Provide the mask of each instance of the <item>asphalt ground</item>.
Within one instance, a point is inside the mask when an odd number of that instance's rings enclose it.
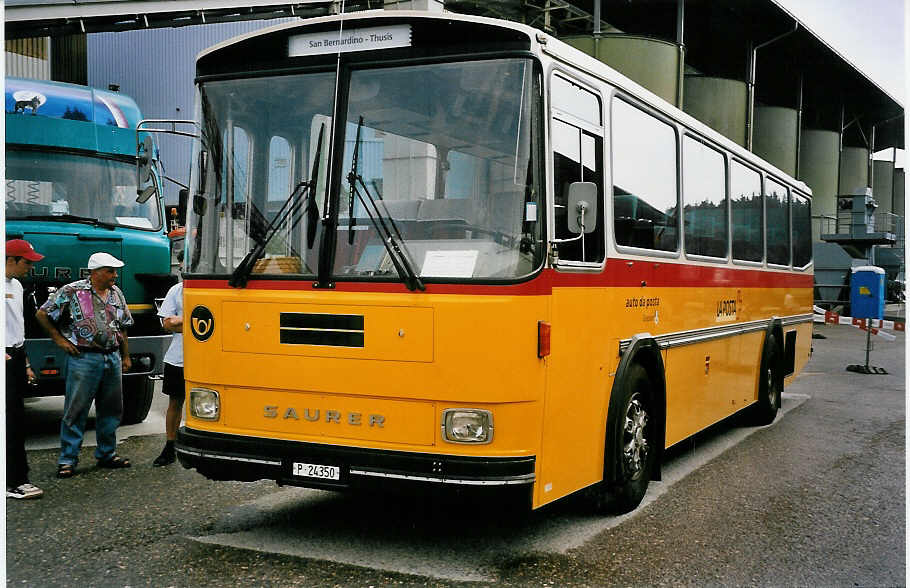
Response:
[[[815,330],[828,338],[813,340],[815,353],[800,377],[785,390],[784,409],[772,425],[760,428],[742,427],[734,418],[671,450],[664,463],[664,480],[651,485],[643,506],[627,516],[607,517],[590,515],[583,500],[567,499],[527,514],[502,501],[481,500],[469,495],[432,494],[406,497],[377,494],[337,494],[257,483],[211,482],[176,464],[163,468],[150,467],[162,444],[164,397],[159,394],[148,422],[121,430],[119,452],[133,459],[134,468],[113,471],[95,468],[89,446],[84,447],[76,478],[55,479],[57,418],[52,399],[26,405],[33,436],[29,440],[32,481],[46,490],[44,499],[7,502],[6,569],[8,586],[375,586],[394,585],[641,586],[906,586],[905,379],[905,334],[893,342],[875,338],[870,364],[890,373],[866,376],[844,370],[847,364],[864,363],[865,335],[854,327],[817,325]]]

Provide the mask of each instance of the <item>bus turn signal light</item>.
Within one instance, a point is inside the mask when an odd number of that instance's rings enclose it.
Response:
[[[543,321],[538,321],[538,357],[541,358],[548,356],[550,353],[551,329],[550,323]]]

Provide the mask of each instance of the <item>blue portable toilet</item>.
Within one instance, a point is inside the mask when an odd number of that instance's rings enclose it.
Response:
[[[852,273],[850,291],[851,314],[854,318],[875,319],[882,319],[884,315],[885,285],[886,271],[882,268],[873,266],[862,266],[852,268]]]

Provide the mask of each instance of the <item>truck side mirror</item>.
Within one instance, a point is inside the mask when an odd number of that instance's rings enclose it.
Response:
[[[178,222],[181,227],[186,224],[186,213],[189,193],[188,189],[184,188],[179,190],[178,194],[177,217]]]
[[[151,172],[154,156],[154,145],[151,136],[146,135],[142,142],[137,145],[137,180],[138,192],[140,195],[143,191],[141,187],[148,183],[151,176]]]
[[[597,227],[597,185],[592,182],[574,182],[569,185],[567,215],[569,232],[577,234],[594,232]]]

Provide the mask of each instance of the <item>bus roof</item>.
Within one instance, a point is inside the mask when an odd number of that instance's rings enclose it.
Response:
[[[5,83],[6,143],[54,146],[128,155],[135,155],[135,127],[142,116],[138,107],[133,99],[117,92],[96,89],[85,86],[58,82],[7,77]],[[86,124],[91,124],[96,132],[86,132]]]

